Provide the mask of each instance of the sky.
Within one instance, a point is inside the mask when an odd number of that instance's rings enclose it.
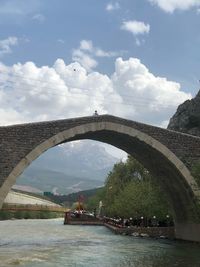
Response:
[[[110,114],[166,128],[170,118],[175,112],[179,104],[195,96],[199,89],[200,71],[200,0],[95,0],[28,0],[0,0],[0,125],[5,125],[36,121],[50,120],[92,115],[96,109],[99,114]]]

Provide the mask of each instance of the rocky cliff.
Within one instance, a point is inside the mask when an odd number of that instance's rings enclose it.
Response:
[[[170,120],[169,124],[167,128],[173,130],[191,134],[194,135],[200,136],[200,91],[199,91],[195,98],[185,101],[183,104],[179,105],[178,109],[174,115]]]

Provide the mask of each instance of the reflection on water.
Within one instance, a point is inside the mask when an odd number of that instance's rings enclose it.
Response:
[[[107,229],[100,226],[96,227],[92,226],[73,226],[63,225],[63,219],[55,219],[51,220],[26,220],[0,221],[0,267],[12,266],[37,267],[35,266],[50,267],[65,266],[88,267],[130,267],[199,267],[200,265],[200,248],[198,245],[179,242],[173,242],[165,240],[159,240],[145,239],[127,236],[123,236],[115,235]]]

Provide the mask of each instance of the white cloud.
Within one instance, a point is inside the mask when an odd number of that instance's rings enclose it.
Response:
[[[49,120],[74,117],[79,116],[92,115],[95,109],[100,114],[107,113],[127,118],[138,121],[159,125],[166,125],[166,121],[172,116],[179,104],[192,96],[181,91],[180,84],[170,81],[165,78],[156,76],[149,71],[147,67],[136,58],[131,58],[126,61],[119,57],[115,63],[115,71],[110,77],[97,72],[91,72],[88,74],[86,69],[77,62],[66,65],[62,59],[58,59],[53,66],[47,66],[37,67],[33,62],[19,63],[9,67],[0,63],[0,125],[3,125],[33,121]]]
[[[116,3],[109,3],[106,5],[106,9],[107,11],[111,11],[116,10],[120,8],[120,6],[118,2],[114,2]]]
[[[98,47],[96,47],[94,46],[92,41],[90,40],[81,40],[80,44],[79,49],[82,50],[86,51],[92,55],[90,56],[103,57],[113,57],[118,56],[124,52],[107,51],[104,50]]]
[[[134,35],[144,34],[148,34],[150,30],[150,25],[140,21],[133,20],[131,21],[124,21],[121,27],[122,30],[125,30],[130,32]]]
[[[18,38],[16,37],[9,37],[6,39],[0,40],[0,56],[4,56],[2,55],[12,53],[11,46],[16,46],[18,43]]]
[[[80,48],[81,50],[85,50],[92,51],[93,49],[93,44],[91,40],[82,40],[80,43]]]
[[[90,71],[98,65],[98,62],[91,56],[87,54],[81,50],[79,49],[75,49],[73,52],[72,59],[73,61],[77,61],[78,62],[88,71]]]
[[[21,114],[16,111],[12,108],[4,109],[0,108],[0,125],[4,125],[11,124],[20,123],[24,122],[24,119],[23,114]]]
[[[37,14],[35,14],[32,18],[32,19],[41,23],[43,23],[45,20],[46,19],[44,15],[39,13]]]
[[[141,41],[137,38],[136,37],[136,41],[135,41],[137,46],[141,46]]]
[[[179,10],[187,10],[191,8],[200,6],[200,0],[147,0],[150,2],[158,6],[163,10],[166,12],[171,13],[173,13],[176,9]]]
[[[145,39],[141,38],[137,38],[139,37],[135,38],[135,42],[136,46],[140,47],[141,46],[144,44],[145,44]]]
[[[96,48],[94,52],[95,56],[98,57],[114,57],[119,56],[117,55],[124,53],[122,52],[107,51],[105,51],[99,48]]]
[[[92,41],[90,40],[81,40],[78,48],[73,50],[72,56],[72,60],[75,61],[79,62],[87,71],[90,71],[98,65],[98,63],[96,59],[94,58],[103,57],[115,57],[121,55],[119,54],[123,54],[123,52],[105,51],[98,47],[96,47],[94,46]]]
[[[58,39],[57,42],[61,44],[64,44],[66,42],[62,39]]]

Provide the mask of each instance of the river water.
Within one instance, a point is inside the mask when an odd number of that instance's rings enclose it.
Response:
[[[166,240],[158,240],[116,235],[106,228],[102,226],[77,226],[63,225],[63,219],[53,219],[49,220],[16,220],[0,221],[0,267],[12,266],[35,267],[61,267],[65,266],[84,267],[174,267],[200,267],[200,245],[181,242],[174,242]]]

